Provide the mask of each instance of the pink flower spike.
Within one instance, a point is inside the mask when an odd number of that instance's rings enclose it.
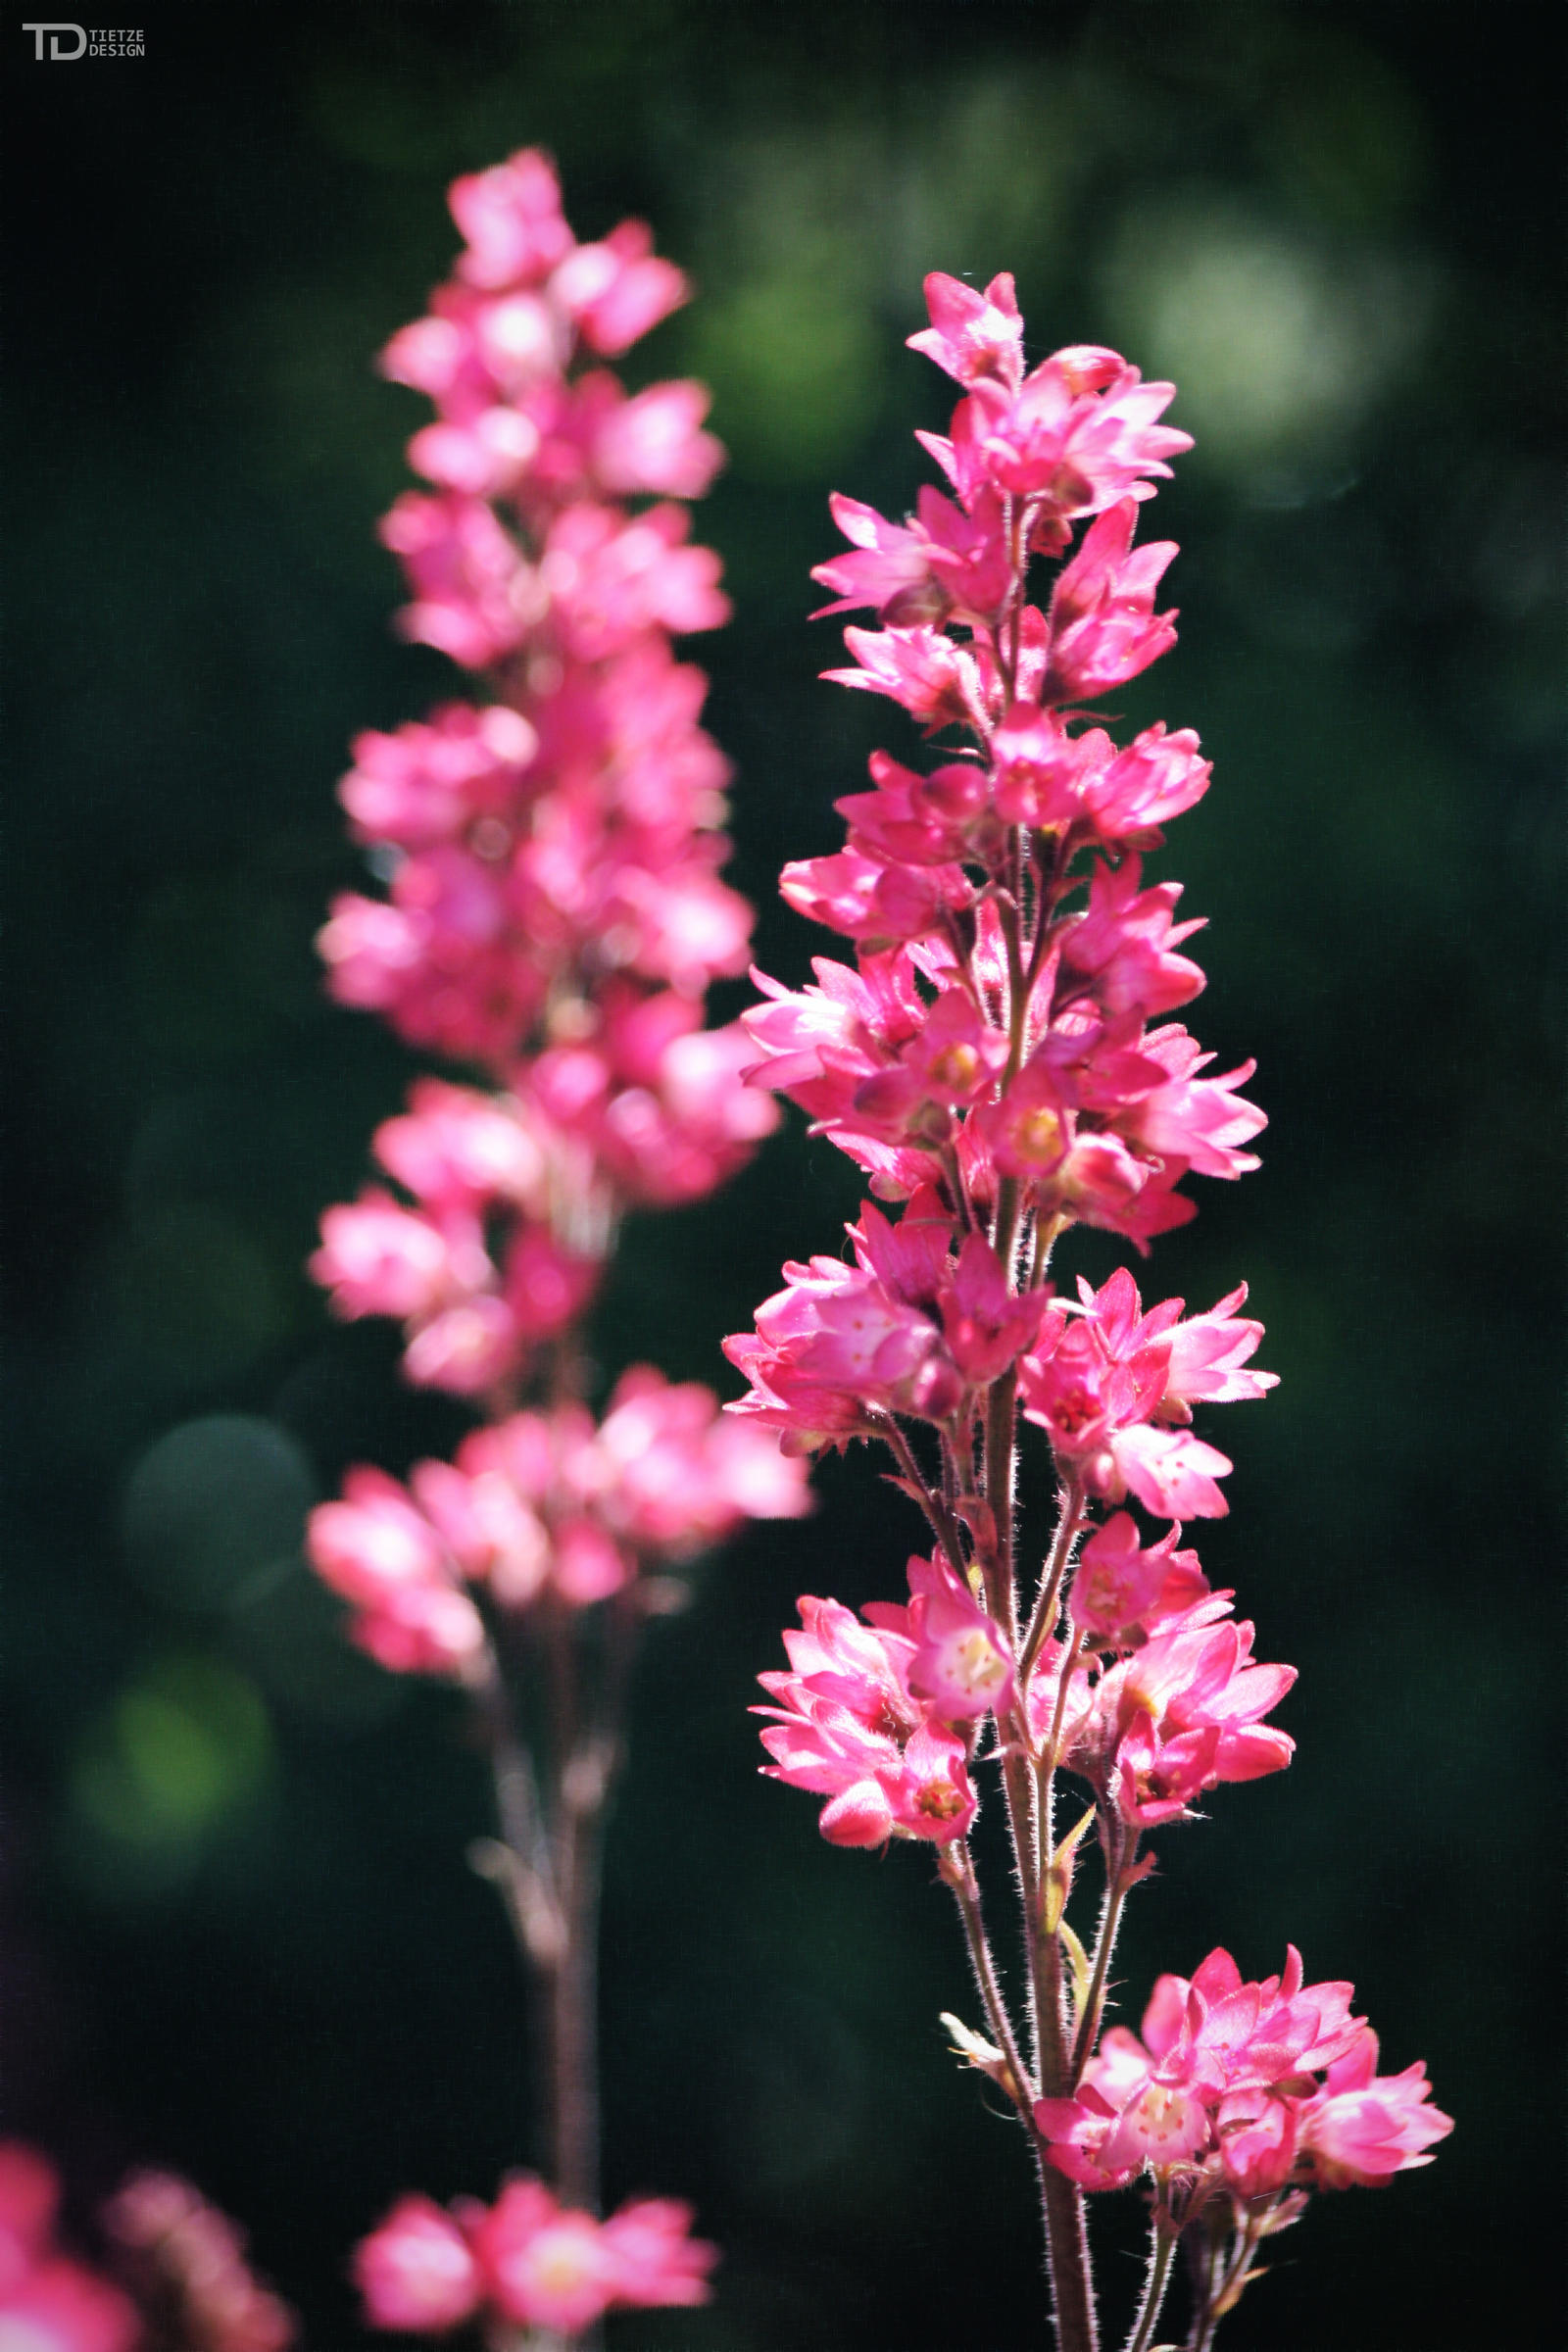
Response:
[[[355,2249],[354,2276],[364,2302],[367,2325],[382,2329],[425,2334],[446,2332],[472,2317],[482,2297],[478,2265],[463,2231],[443,2209],[423,2195],[410,2194],[400,2198],[377,2229]]]

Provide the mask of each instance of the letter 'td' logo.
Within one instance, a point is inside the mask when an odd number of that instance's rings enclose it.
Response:
[[[49,53],[51,62],[69,62],[81,58],[87,47],[86,34],[83,27],[70,24],[24,24],[21,29],[33,31],[35,39],[35,61],[44,60],[44,38],[46,34],[52,36]],[[75,48],[63,47],[60,36],[64,34],[74,34]]]

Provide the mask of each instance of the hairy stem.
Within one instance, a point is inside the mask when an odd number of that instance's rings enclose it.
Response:
[[[1036,2089],[1022,2061],[1010,2018],[1000,1985],[985,1927],[971,1856],[966,1842],[950,1851],[951,1867],[945,1858],[941,1874],[953,1889],[960,1915],[974,1974],[993,2039],[1003,2055],[1011,2076],[1011,2094],[1027,2129],[1033,2132],[1032,2104]]]
[[[1168,2286],[1177,2240],[1167,2228],[1161,2228],[1161,2218],[1157,2207],[1152,2216],[1149,2265],[1142,2296],[1133,2329],[1128,2338],[1124,2352],[1150,2352]]]
[[[1074,2092],[1098,2037],[1105,1997],[1106,1978],[1127,1894],[1135,1881],[1133,1874],[1139,1836],[1137,1829],[1120,1828],[1116,1833],[1104,1901],[1092,1966],[1091,1979],[1073,2049],[1068,2089]]]

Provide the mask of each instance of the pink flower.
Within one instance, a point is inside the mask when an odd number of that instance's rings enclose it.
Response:
[[[1432,2162],[1426,2151],[1451,2132],[1453,2120],[1428,2104],[1431,2093],[1423,2063],[1417,2062],[1396,2077],[1377,2076],[1379,2048],[1376,2034],[1362,2027],[1350,2047],[1329,2066],[1322,2088],[1299,2110],[1300,2144],[1320,2187],[1384,2186],[1396,2173]]]
[[[875,1847],[896,1834],[939,1843],[966,1835],[978,1804],[967,1775],[965,1743],[909,1692],[908,1672],[915,1642],[895,1622],[885,1629],[863,1626],[840,1603],[804,1596],[800,1603],[804,1632],[784,1634],[792,1671],[760,1676],[763,1688],[783,1704],[755,1710],[772,1719],[761,1740],[773,1760],[763,1774],[830,1798],[819,1819],[823,1837],[838,1844]],[[897,1620],[904,1612],[884,1609],[881,1614]]]
[[[1108,2031],[1087,2068],[1076,2098],[1041,2100],[1034,2111],[1054,2165],[1089,2189],[1123,2186],[1147,2165],[1157,2173],[1177,2163],[1191,2169],[1194,2202],[1222,2182],[1244,2197],[1275,2192],[1296,2176],[1297,2152],[1307,2153],[1309,2119],[1333,2103],[1329,2087],[1307,2100],[1312,2075],[1327,2070],[1328,2083],[1365,2064],[1363,2044],[1375,2041],[1348,2011],[1353,1988],[1346,1983],[1304,1986],[1299,1956],[1292,1947],[1284,1976],[1248,1985],[1225,1951],[1212,1952],[1190,1981],[1161,1977],[1144,2016],[1142,2041],[1121,2027]],[[1430,2110],[1408,2144],[1429,2144],[1450,2126]],[[1418,2067],[1396,2082],[1417,2085],[1411,2107],[1426,2095]]]
[[[760,972],[753,975],[770,1001],[742,1014],[743,1027],[764,1057],[747,1073],[789,1097],[815,1119],[836,1121],[848,1112],[861,1081],[893,1065],[899,1049],[921,1032],[926,1008],[914,985],[914,968],[906,953],[869,957],[858,973],[827,958],[812,958],[819,986],[791,993]]]
[[[60,2252],[53,2239],[61,2185],[53,2164],[22,2141],[0,2141],[0,2343],[22,2352],[131,2352],[142,2331],[135,2306],[117,2287]]]
[[[907,1629],[916,1645],[908,1664],[908,1690],[927,1701],[945,1722],[969,1721],[1004,1706],[1015,1690],[1014,1664],[1005,1641],[996,1623],[945,1561],[915,1556],[907,1562],[911,1598],[907,1613]]]
[[[895,525],[861,503],[835,495],[829,502],[834,517],[857,551],[814,568],[812,578],[838,592],[836,602],[818,609],[814,618],[869,604],[888,628],[952,620],[988,624],[1000,617],[1011,592],[1014,576],[1005,542],[1002,502],[994,495],[976,500],[974,512],[966,513],[927,485],[919,492],[916,516],[907,526]]]
[[[1012,276],[1004,272],[994,278],[981,295],[965,283],[940,272],[931,272],[923,285],[932,326],[907,339],[909,347],[923,353],[964,385],[987,379],[1014,391],[1023,377],[1022,320],[1018,311]]]
[[[852,848],[838,855],[790,862],[780,871],[780,896],[799,912],[874,949],[918,938],[940,926],[945,909],[966,907],[973,900],[973,890],[957,866],[922,867],[886,863]]]
[[[465,2323],[478,2308],[482,2291],[479,2268],[466,2236],[444,2210],[420,2194],[400,2197],[379,2227],[355,2249],[354,2277],[364,2301],[367,2324],[381,2329],[418,2333],[442,2333]]]
[[[409,723],[392,735],[367,730],[354,741],[355,767],[339,786],[339,798],[352,820],[355,839],[415,849],[457,836],[471,824],[505,819],[523,798],[525,777],[538,750],[538,735],[523,714],[501,705],[478,710],[465,705],[447,705],[435,711],[428,724]]]
[[[1115,1800],[1123,1819],[1151,1826],[1181,1817],[1202,1791],[1225,1782],[1247,1782],[1288,1766],[1295,1744],[1288,1735],[1259,1723],[1297,1680],[1294,1668],[1250,1664],[1252,1626],[1228,1622],[1162,1633],[1102,1676],[1095,1691],[1095,1726],[1079,1735],[1082,1751],[1099,1744],[1101,1756],[1112,1772]]]
[[[851,846],[879,858],[919,867],[944,867],[954,860],[986,862],[1004,847],[1004,833],[992,808],[990,783],[985,769],[972,761],[954,761],[923,777],[904,767],[882,752],[871,754],[870,770],[876,788],[872,793],[849,796],[834,805],[849,823]]]
[[[60,2181],[55,2167],[37,2151],[21,2141],[0,2141],[0,2292],[34,2266],[52,2237],[60,2197]]]
[[[814,1397],[820,1393],[842,1396],[854,1430],[866,1429],[869,1411],[904,1413],[934,1420],[945,1420],[958,1403],[962,1383],[937,1323],[919,1304],[890,1289],[866,1263],[851,1267],[820,1255],[804,1264],[785,1264],[787,1288],[758,1308],[756,1341],[737,1337],[724,1342],[725,1353],[752,1380],[756,1396],[728,1409],[759,1411],[776,1427],[778,1407],[789,1415],[792,1392],[805,1391],[801,1420],[788,1424],[804,1436],[815,1421]],[[865,1232],[883,1225],[869,1206],[856,1240],[863,1250]]]
[[[692,2208],[677,2200],[649,2198],[626,2202],[600,2230],[601,2246],[611,2257],[613,2279],[613,2304],[618,2307],[694,2307],[710,2301],[711,2293],[708,2276],[718,2259],[716,2247],[691,2236]]]
[[[1154,1545],[1140,1549],[1137,1525],[1129,1513],[1120,1510],[1103,1523],[1084,1544],[1072,1585],[1071,1612],[1078,1631],[1097,1637],[1113,1648],[1131,1648],[1209,1599],[1209,1589],[1194,1550],[1178,1550],[1181,1529],[1174,1524]]]
[[[507,2183],[493,2208],[476,2220],[472,2231],[473,2249],[489,2301],[503,2317],[519,2325],[574,2335],[595,2323],[609,2307],[614,2292],[615,2263],[602,2242],[600,2227],[590,2214],[560,2207],[549,2190],[534,2179],[520,2178]]]
[[[979,1388],[992,1384],[1034,1343],[1048,1300],[1044,1292],[1012,1296],[995,1251],[980,1234],[966,1236],[952,1274],[945,1279],[939,1298],[944,1331],[952,1355],[967,1381]]]
[[[1135,1011],[1142,1017],[1168,1011],[1198,996],[1205,979],[1199,965],[1171,951],[1203,925],[1200,919],[1175,925],[1172,918],[1182,886],[1167,882],[1140,892],[1141,859],[1132,853],[1116,868],[1098,860],[1092,870],[1088,909],[1065,929],[1061,951],[1064,969],[1087,977],[1099,1004],[1111,1016]]]
[[[350,1638],[391,1671],[462,1675],[477,1661],[484,1647],[483,1625],[471,1601],[456,1586],[444,1547],[434,1529],[399,1484],[377,1469],[362,1468],[347,1474],[343,1500],[318,1506],[308,1521],[306,1552],[319,1577],[355,1609]]]
[[[1092,1494],[1119,1502],[1129,1490],[1152,1511],[1170,1518],[1224,1515],[1227,1506],[1214,1481],[1231,1467],[1225,1456],[1191,1436],[1186,1427],[1192,1398],[1236,1399],[1263,1396],[1276,1376],[1243,1369],[1261,1336],[1261,1325],[1232,1320],[1227,1310],[1246,1297],[1243,1288],[1206,1315],[1180,1323],[1181,1300],[1168,1300],[1145,1314],[1130,1275],[1118,1268],[1098,1294],[1080,1281],[1080,1314],[1055,1306],[1035,1349],[1019,1366],[1025,1414],[1046,1428],[1060,1458],[1075,1465]]]
[[[1137,500],[1128,496],[1101,513],[1086,533],[1075,558],[1058,575],[1050,610],[1051,647],[1041,700],[1056,705],[1100,696],[1139,674],[1175,643],[1175,613],[1153,614],[1153,600],[1160,578],[1177,551],[1175,542],[1155,542],[1130,553],[1137,514]]]
[[[1099,512],[1130,494],[1134,499],[1152,495],[1149,476],[1170,474],[1166,459],[1192,447],[1191,437],[1155,421],[1175,395],[1170,383],[1143,383],[1138,371],[1107,351],[1086,348],[1056,353],[1032,370],[1012,400],[984,387],[972,396],[978,407],[977,429],[990,476],[1001,489],[1044,501],[1049,514],[1064,518]]]
[[[903,705],[918,722],[930,730],[970,719],[980,703],[980,677],[973,660],[934,627],[921,626],[888,627],[878,633],[852,627],[844,630],[845,642],[859,667],[822,672],[825,679],[888,696]]]
[[[1200,1174],[1233,1179],[1259,1166],[1257,1155],[1241,1149],[1268,1123],[1265,1114],[1231,1090],[1250,1078],[1256,1063],[1248,1061],[1212,1080],[1196,1075],[1213,1060],[1182,1027],[1172,1024],[1148,1034],[1141,1050],[1169,1072],[1166,1082],[1148,1093],[1122,1116],[1123,1131],[1135,1149],[1181,1159]]]
[[[561,214],[559,182],[550,160],[538,149],[521,150],[502,166],[453,181],[448,198],[453,217],[468,247],[458,263],[459,274],[471,284],[488,288],[534,282],[559,264],[572,248],[572,235]]]
[[[485,502],[454,493],[432,498],[410,491],[397,501],[381,526],[382,541],[403,561],[416,600],[398,618],[404,636],[430,645],[470,669],[487,667],[522,641],[530,612],[540,610],[539,594],[518,550]]]
[[[314,1278],[331,1291],[333,1310],[346,1319],[379,1313],[404,1319],[423,1316],[466,1291],[486,1286],[494,1275],[476,1223],[460,1217],[444,1228],[428,1216],[403,1208],[385,1193],[370,1187],[356,1203],[328,1208],[321,1218],[322,1246],[309,1263]]]
[[[1155,847],[1158,827],[1195,805],[1207,789],[1211,765],[1198,757],[1198,736],[1189,728],[1169,735],[1160,722],[1137,736],[1125,750],[1089,767],[1085,777],[1082,805],[1098,838],[1107,842],[1129,839]],[[1115,750],[1102,737],[1109,753]]]
[[[142,2333],[141,2320],[134,2306],[119,2289],[80,2265],[56,2255],[0,2290],[0,2342],[10,2341],[21,2352],[132,2352]]]
[[[704,496],[724,460],[722,444],[700,428],[711,402],[706,386],[690,380],[658,383],[628,400],[609,377],[594,377],[587,382],[610,384],[613,393],[596,420],[590,447],[590,462],[599,487],[612,496],[661,495],[685,499]]]
[[[617,225],[601,244],[578,247],[560,264],[550,282],[550,292],[575,323],[586,345],[603,356],[616,357],[690,297],[690,283],[675,266],[652,253],[652,235],[644,223],[630,220]]]
[[[356,2253],[355,2270],[370,2327],[417,2333],[445,2333],[482,2311],[486,2319],[575,2337],[612,2308],[694,2307],[709,2300],[708,2275],[717,2260],[717,2249],[690,2235],[692,2210],[675,2199],[631,2199],[603,2225],[587,2212],[563,2207],[547,2185],[528,2175],[506,2181],[492,2209],[464,2199],[453,2216],[420,2195],[405,2195]]]

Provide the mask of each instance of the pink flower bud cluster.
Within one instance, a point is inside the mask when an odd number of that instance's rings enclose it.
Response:
[[[1245,1984],[1230,1953],[1216,1948],[1189,1980],[1159,1978],[1144,2017],[1142,2039],[1120,2027],[1107,2032],[1073,2099],[1041,2099],[1034,2110],[1054,2166],[1090,2190],[1121,2187],[1149,2167],[1158,2180],[1180,2180],[1186,2217],[1222,2187],[1240,2200],[1272,2197],[1291,2187],[1377,2186],[1433,2159],[1425,2152],[1451,2132],[1452,2120],[1429,2105],[1430,2086],[1419,2062],[1396,2077],[1378,2077],[1378,2037],[1348,2010],[1354,1987],[1343,1982],[1304,1986],[1300,1956],[1291,1947],[1284,1976]]]
[[[37,2151],[19,2141],[0,2142],[0,2344],[15,2344],[21,2352],[131,2352],[142,2332],[137,2308],[120,2288],[61,2249],[56,2233],[61,2182],[54,2167]]]
[[[712,553],[688,545],[684,500],[706,490],[723,454],[702,425],[708,395],[697,383],[662,383],[630,398],[603,367],[687,298],[687,282],[634,221],[581,246],[563,219],[554,169],[536,150],[454,185],[450,203],[466,244],[426,317],[392,338],[384,371],[433,400],[438,419],[414,436],[409,456],[435,490],[404,495],[383,527],[414,590],[402,630],[481,675],[482,700],[442,706],[426,722],[361,736],[340,794],[354,832],[386,881],[386,897],[339,896],[319,942],[338,1000],[380,1011],[409,1042],[483,1068],[504,1091],[492,1097],[425,1084],[376,1139],[376,1157],[408,1198],[376,1188],[327,1214],[314,1270],[343,1315],[389,1314],[410,1326],[405,1370],[414,1383],[479,1396],[508,1382],[588,1304],[622,1209],[698,1200],[736,1170],[774,1122],[773,1106],[739,1081],[754,1053],[739,1028],[705,1030],[702,999],[711,979],[745,970],[752,908],[719,880],[727,763],[698,723],[707,681],[672,658],[670,635],[718,626],[728,615]]]
[[[172,2339],[190,2352],[286,2352],[298,2336],[293,2313],[268,2288],[259,2282],[248,2265],[244,2235],[228,2218],[208,2203],[188,2181],[168,2173],[144,2170],[127,2179],[103,2212],[104,2229],[121,2249],[141,2300],[149,2309],[167,2315]]]
[[[307,1553],[323,1582],[353,1606],[352,1639],[389,1670],[467,1677],[483,1672],[488,1644],[482,1603],[505,1616],[548,1604],[574,1610],[624,1592],[638,1605],[658,1606],[662,1593],[651,1575],[727,1538],[747,1518],[798,1516],[809,1506],[802,1463],[786,1458],[768,1434],[720,1415],[716,1397],[697,1384],[672,1385],[648,1366],[623,1375],[600,1423],[580,1404],[518,1413],[470,1433],[453,1460],[416,1463],[406,1486],[373,1467],[349,1472],[342,1499],[319,1505],[310,1517]]]
[[[476,2318],[575,2337],[613,2309],[698,2306],[710,2300],[709,2274],[717,2259],[716,2248],[690,2236],[691,2209],[675,2200],[633,2199],[603,2224],[586,2212],[563,2207],[539,2180],[517,2176],[505,2184],[493,2208],[462,2199],[449,2212],[422,2195],[405,2195],[356,2251],[355,2272],[369,2326],[392,2331],[441,2335]]]

